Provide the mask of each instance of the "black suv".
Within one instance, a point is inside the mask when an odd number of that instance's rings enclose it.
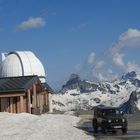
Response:
[[[101,127],[102,132],[105,133],[107,133],[105,132],[112,130],[110,131],[115,132],[116,129],[121,129],[122,131],[122,133],[127,133],[127,121],[125,117],[123,117],[123,115],[122,111],[121,111],[117,108],[102,106],[104,105],[100,105],[95,107],[94,106],[93,111],[94,111],[92,123],[93,127],[95,132],[98,132],[98,128]]]

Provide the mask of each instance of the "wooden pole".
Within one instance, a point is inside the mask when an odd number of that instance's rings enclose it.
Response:
[[[31,113],[31,93],[29,88],[27,92],[28,100],[28,113]]]
[[[22,114],[23,110],[23,96],[20,96],[20,111]]]
[[[36,102],[37,98],[36,93],[36,86],[37,85],[33,84],[33,108],[36,108]]]
[[[48,97],[49,93],[46,92],[45,95],[45,104],[47,107],[48,103],[48,99],[49,101]]]
[[[13,107],[12,109],[13,105],[13,99],[14,98],[10,97],[10,113],[13,113]]]
[[[49,112],[53,112],[52,101],[52,95],[53,94],[49,93]]]

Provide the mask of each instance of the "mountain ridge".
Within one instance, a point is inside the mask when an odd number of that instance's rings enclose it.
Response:
[[[53,105],[54,109],[59,110],[71,110],[84,109],[88,110],[97,105],[102,104],[107,106],[120,107],[124,112],[129,113],[133,113],[139,110],[140,108],[140,80],[139,76],[136,72],[132,71],[122,76],[122,78],[118,80],[111,82],[97,82],[99,83],[89,81],[87,80],[81,80],[80,76],[76,74],[72,74],[66,84],[62,86],[62,88],[58,95],[54,96],[53,99]]]

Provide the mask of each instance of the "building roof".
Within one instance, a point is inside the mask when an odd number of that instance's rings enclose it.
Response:
[[[54,94],[55,93],[53,89],[46,83],[41,84],[51,93]]]
[[[37,77],[39,76],[23,76],[19,77],[8,77],[0,78],[0,93],[11,92],[23,92],[25,91],[33,85],[34,83],[39,81],[40,82],[39,78]]]
[[[102,105],[98,105],[94,107],[92,108],[94,109],[96,108],[101,109],[118,109],[118,107],[107,106],[100,104]]]
[[[3,53],[3,59],[2,63],[0,67],[0,77],[10,77],[21,76],[38,75],[38,76],[43,84],[44,82],[45,84],[46,80],[45,70],[43,66],[43,65],[40,60],[36,57],[34,53],[30,51],[16,51],[8,53]]]

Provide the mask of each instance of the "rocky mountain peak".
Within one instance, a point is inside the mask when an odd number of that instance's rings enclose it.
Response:
[[[77,74],[73,74],[75,73],[71,74],[69,80],[76,79],[80,79],[79,75]]]
[[[126,80],[131,80],[135,78],[136,78],[137,75],[135,71],[131,71],[133,72],[129,72],[121,77],[123,78],[121,79]]]
[[[64,92],[69,89],[79,89],[80,87],[81,82],[82,82],[78,74],[71,74],[69,79],[66,83],[66,84],[62,86],[62,88],[61,92]]]

